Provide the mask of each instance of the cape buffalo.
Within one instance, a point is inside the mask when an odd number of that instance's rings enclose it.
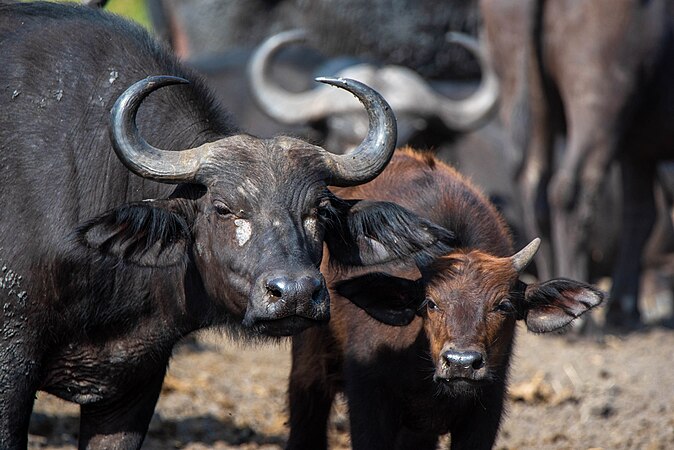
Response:
[[[331,271],[326,257],[324,274],[333,293],[330,325],[309,329],[293,337],[292,368],[289,383],[290,425],[289,449],[327,449],[327,420],[335,394],[343,390],[349,403],[351,441],[354,449],[436,449],[439,434],[451,433],[451,449],[491,449],[499,428],[517,319],[524,321],[528,329],[541,334],[559,329],[601,302],[604,294],[587,284],[561,278],[527,284],[518,277],[537,251],[540,242],[537,238],[516,254],[512,248],[512,237],[502,217],[485,197],[455,170],[432,157],[407,150],[397,152],[384,173],[368,184],[339,191],[341,196],[395,201],[455,232],[456,248],[427,264],[389,264],[372,270]]]
[[[449,233],[391,203],[340,200],[326,186],[350,186],[369,181],[382,171],[392,154],[396,137],[395,118],[380,95],[358,82],[340,79],[321,80],[355,94],[368,111],[370,128],[366,140],[349,156],[338,156],[294,138],[259,139],[234,129],[201,82],[139,26],[94,8],[46,3],[0,4],[0,38],[3,54],[0,76],[0,392],[0,449],[26,448],[28,423],[36,390],[43,390],[81,405],[80,444],[82,448],[139,448],[157,399],[173,345],[184,335],[203,327],[224,325],[235,333],[288,335],[329,319],[328,293],[319,268],[324,242],[335,260],[346,266],[375,264],[401,257],[423,258],[452,244]]]

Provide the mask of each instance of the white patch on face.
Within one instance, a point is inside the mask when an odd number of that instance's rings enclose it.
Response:
[[[250,222],[246,220],[242,219],[237,219],[234,221],[236,228],[236,238],[239,246],[243,246],[250,240],[252,233],[252,228]]]
[[[310,236],[316,236],[317,232],[317,222],[316,218],[311,217],[307,217],[303,222],[304,227],[307,232]]]
[[[111,69],[109,74],[109,78],[108,80],[110,84],[112,84],[116,81],[119,76],[119,72],[117,70]]]

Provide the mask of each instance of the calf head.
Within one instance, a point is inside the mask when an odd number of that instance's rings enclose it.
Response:
[[[534,332],[543,333],[560,329],[585,312],[601,303],[605,294],[589,285],[566,279],[555,279],[542,283],[527,284],[519,280],[519,273],[530,261],[540,244],[538,238],[512,257],[497,257],[478,250],[465,252],[455,251],[436,259],[421,270],[422,278],[413,281],[380,273],[370,274],[341,282],[336,286],[337,292],[365,310],[376,319],[390,325],[407,326],[417,314],[422,317],[435,369],[434,380],[447,386],[450,392],[457,392],[503,379],[506,372],[512,345],[516,320],[524,320],[528,329]]]
[[[135,123],[135,116],[141,101],[158,87],[185,81],[174,77],[151,77],[132,86],[120,97],[113,111],[111,136],[115,150],[124,164],[137,175],[160,182],[180,183],[170,198],[127,204],[96,219],[81,228],[80,235],[85,244],[107,254],[135,264],[153,267],[180,264],[194,268],[206,299],[201,309],[216,314],[215,321],[236,318],[249,328],[269,335],[288,335],[329,319],[328,291],[319,269],[324,241],[337,261],[351,265],[375,264],[403,256],[413,256],[439,250],[450,238],[448,233],[393,204],[340,200],[328,190],[328,185],[347,186],[367,182],[381,172],[390,158],[396,141],[395,120],[384,100],[375,92],[358,82],[339,79],[322,80],[354,93],[365,106],[370,118],[370,132],[361,146],[349,155],[338,156],[302,141],[287,137],[265,140],[246,135],[228,136],[189,150],[167,151],[154,148],[141,137]],[[410,235],[408,229],[418,230]]]

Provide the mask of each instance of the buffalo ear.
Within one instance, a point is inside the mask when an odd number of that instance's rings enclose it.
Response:
[[[382,273],[371,273],[335,283],[334,288],[336,292],[367,312],[373,318],[387,325],[400,326],[408,325],[414,318],[418,309],[424,298],[423,290],[418,282]]]
[[[604,293],[588,284],[567,279],[552,279],[544,283],[535,283],[527,286],[524,294],[525,320],[528,329],[533,332],[542,333],[550,332],[562,328],[581,315],[600,304],[605,297]]]
[[[182,199],[166,199],[128,204],[109,211],[77,228],[76,234],[80,243],[107,256],[114,257],[139,266],[160,267],[174,265],[183,260],[190,237],[189,229],[186,219],[176,212]]]
[[[366,266],[380,264],[399,259],[411,259],[419,265],[423,265],[435,257],[448,253],[455,243],[453,233],[417,215],[392,202],[362,201],[340,201],[335,213],[337,217],[329,225],[325,240],[329,250],[332,262],[350,266]]]

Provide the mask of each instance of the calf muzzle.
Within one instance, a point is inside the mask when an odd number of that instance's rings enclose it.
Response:
[[[477,383],[482,382],[486,374],[484,355],[480,352],[472,350],[459,350],[451,349],[444,351],[441,355],[441,360],[435,376],[436,380],[445,382],[460,381],[475,382]]]

